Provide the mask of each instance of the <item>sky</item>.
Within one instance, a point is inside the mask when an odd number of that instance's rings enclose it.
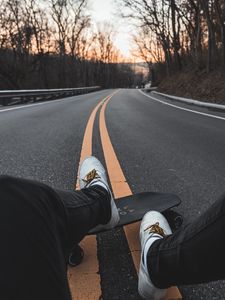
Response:
[[[117,32],[116,34],[114,43],[116,47],[120,50],[121,54],[128,59],[130,59],[132,55],[131,53],[132,51],[132,45],[131,36],[130,32],[132,31],[131,25],[127,24],[120,16],[119,18],[118,11],[118,6],[116,6],[115,0],[92,0],[90,1],[91,15],[93,20],[97,25],[97,23],[106,22],[112,23],[114,25]]]

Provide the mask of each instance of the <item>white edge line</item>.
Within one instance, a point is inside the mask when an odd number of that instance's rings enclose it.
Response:
[[[210,108],[214,108],[222,110],[225,110],[225,105],[218,104],[205,102],[191,99],[180,97],[170,95],[154,91],[151,91],[155,94],[161,95],[168,98],[173,100],[177,100],[181,102],[182,103],[195,104],[193,105],[199,106],[205,108],[203,107]]]
[[[223,120],[225,120],[225,117],[222,117],[214,115],[201,112],[192,110],[190,109],[185,108],[177,106],[173,104],[166,102],[163,101],[153,97],[154,96],[150,96],[144,93],[143,91],[139,90],[139,92],[143,94],[145,96],[153,100],[161,103],[168,106],[174,107],[178,109],[190,112],[201,115],[209,117],[218,119]]]
[[[52,100],[44,102],[32,104],[29,104],[17,107],[13,107],[5,109],[0,110],[0,113],[9,111],[13,110],[17,110],[19,109],[31,107],[36,106],[48,104],[54,102],[59,102],[65,100],[63,99],[59,99],[57,100]]]
[[[9,111],[14,110],[22,109],[23,108],[27,108],[35,106],[44,105],[51,103],[62,102],[60,101],[65,101],[65,99],[68,100],[72,97],[77,96],[76,95],[68,97],[55,100],[49,100],[44,102],[32,104],[28,104],[21,106],[17,107],[13,107],[5,109],[0,110],[0,113]],[[86,95],[88,94],[84,94],[82,95]]]

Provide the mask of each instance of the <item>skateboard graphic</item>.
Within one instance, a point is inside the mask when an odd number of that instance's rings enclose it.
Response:
[[[173,231],[179,228],[182,224],[183,220],[182,216],[178,213],[172,210],[172,208],[179,206],[181,202],[180,198],[174,194],[163,193],[149,192],[143,192],[128,196],[117,199],[115,201],[117,207],[120,215],[120,221],[116,227],[120,227],[136,222],[140,221],[147,212],[151,210],[155,210],[161,212],[165,216],[171,227]],[[73,251],[69,256],[68,262],[71,266],[75,266],[81,263],[84,255],[83,249],[78,245],[76,245],[73,250]],[[97,234],[103,231],[94,228],[88,234]]]

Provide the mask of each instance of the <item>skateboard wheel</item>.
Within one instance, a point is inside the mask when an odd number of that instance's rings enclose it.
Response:
[[[78,245],[77,245],[73,248],[72,252],[69,255],[68,260],[68,264],[72,267],[74,267],[78,265],[82,262],[84,256],[84,252],[82,248]]]
[[[181,215],[177,215],[174,219],[174,221],[173,219],[175,229],[179,229],[181,226],[183,222],[183,217]]]
[[[183,222],[183,217],[178,213],[172,210],[168,210],[163,213],[163,214],[166,218],[173,232],[174,231],[176,230],[179,229]]]

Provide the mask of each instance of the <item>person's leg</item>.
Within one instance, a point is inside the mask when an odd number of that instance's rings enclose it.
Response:
[[[67,261],[70,248],[81,240],[92,228],[101,224],[103,230],[114,227],[119,220],[119,215],[111,192],[108,185],[104,168],[96,158],[90,156],[82,164],[80,180],[81,191],[59,191],[37,182],[5,176],[0,176],[0,218],[1,222],[0,231],[1,240],[0,255],[1,270],[0,275],[0,299],[8,300],[21,299],[43,300],[47,299],[64,300],[71,299],[67,278]]]
[[[88,232],[92,228],[100,224],[106,224],[111,219],[111,209],[110,202],[111,198],[109,192],[101,186],[97,185],[77,191],[67,191],[55,190],[43,184],[37,182],[5,176],[0,176],[0,217],[2,226],[0,226],[1,243],[0,252],[0,262],[1,266],[0,281],[0,298],[7,299],[21,298],[26,299],[71,299],[66,276],[67,262],[69,252]],[[13,288],[11,290],[12,280],[10,276],[13,269]]]
[[[63,202],[67,212],[68,217],[69,249],[71,249],[78,243],[79,243],[88,232],[98,225],[98,229],[104,230],[112,228],[119,222],[119,214],[112,194],[108,184],[105,170],[101,163],[97,158],[90,156],[83,161],[80,167],[79,177],[80,191],[63,191],[55,190],[58,194]]]
[[[108,191],[102,187],[98,185],[83,189],[76,191],[69,191],[55,190],[64,204],[66,210],[68,222],[68,249],[70,250],[83,239],[90,230],[100,224],[105,224],[109,222],[111,216],[110,195]]]
[[[119,218],[119,213],[117,208],[110,188],[107,179],[106,171],[101,163],[97,158],[93,156],[88,156],[82,163],[80,168],[79,181],[81,189],[89,188],[91,187],[100,186],[104,188],[109,193],[110,199],[110,213],[111,215],[109,221],[105,224],[98,225],[98,230],[108,230],[114,228],[119,222],[120,216]]]
[[[149,249],[147,259],[148,270],[151,280],[157,288],[165,288],[174,285],[197,284],[221,279],[225,279],[225,207],[225,197],[223,196],[217,201],[203,214],[193,222],[182,227],[172,235],[155,241]]]
[[[5,176],[0,176],[0,235],[1,239],[0,248],[0,264],[1,268],[0,277],[0,299],[9,300],[19,299],[28,300],[47,300],[52,299],[57,300],[71,300],[66,273],[67,267],[65,258],[66,254],[67,234],[67,223],[65,209],[57,194],[47,186],[36,182]]]
[[[150,250],[155,242],[172,233],[171,229],[165,217],[160,213],[156,211],[150,211],[145,214],[142,220],[140,227],[140,236],[141,250],[142,248],[141,254],[141,258],[139,270],[138,283],[138,288],[139,294],[145,299],[151,300],[149,299],[155,300],[164,299],[166,293],[166,289],[160,288],[156,286],[152,279],[149,275],[148,255]]]

